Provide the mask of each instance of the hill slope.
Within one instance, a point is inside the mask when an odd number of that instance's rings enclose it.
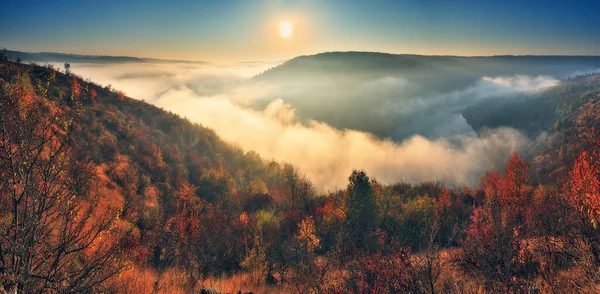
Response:
[[[256,76],[255,79],[277,81],[291,81],[299,78],[320,79],[324,78],[336,80],[341,79],[346,79],[350,81],[356,78],[372,77],[376,78],[391,75],[401,75],[410,79],[426,79],[429,86],[441,91],[444,86],[450,87],[450,81],[454,82],[474,77],[521,74],[526,75],[551,75],[563,78],[576,71],[600,68],[600,56],[498,56],[480,57],[436,56],[380,53],[370,52],[328,52],[307,56],[300,56],[287,61]],[[444,84],[442,76],[450,80]]]
[[[600,240],[597,203],[588,199],[597,196],[600,167],[600,145],[592,145],[600,119],[598,76],[580,77],[548,91],[548,103],[558,107],[541,107],[556,111],[561,119],[555,127],[546,150],[534,162],[533,169],[546,168],[552,172],[540,173],[547,185],[531,184],[529,163],[514,151],[503,174],[488,171],[477,187],[446,187],[433,181],[415,185],[402,183],[382,184],[362,171],[352,171],[346,189],[316,196],[309,181],[292,166],[263,160],[254,152],[245,153],[219,139],[214,132],[158,108],[46,66],[26,65],[3,60],[0,70],[0,290],[32,292],[56,291],[65,292],[182,293],[195,292],[207,286],[229,293],[252,288],[258,292],[326,292],[359,293],[376,291],[422,293],[498,292],[531,289],[542,292],[570,288],[575,282],[584,291],[597,288]],[[579,151],[595,146],[596,151],[583,162],[576,173],[566,174],[570,159]],[[533,122],[514,125],[535,132],[548,122],[533,116]],[[508,104],[504,111],[513,111],[523,104]],[[556,240],[573,246],[556,246]],[[213,280],[216,274],[228,282]],[[499,119],[500,124],[513,123]]]
[[[541,173],[540,177],[548,182],[555,181],[559,175],[565,176],[568,167],[572,165],[575,158],[581,151],[588,148],[593,138],[592,134],[598,129],[600,82],[600,73],[583,75],[562,80],[559,85],[538,93],[488,101],[465,108],[462,113],[466,121],[478,134],[488,128],[507,127],[513,128],[527,134],[531,139],[543,134],[548,134],[548,140],[531,151],[530,155],[536,158],[534,167]]]
[[[229,225],[240,221],[238,217],[243,211],[252,212],[272,205],[289,203],[285,193],[289,186],[283,181],[285,172],[293,175],[295,184],[303,183],[304,193],[312,193],[310,182],[299,177],[299,172],[291,165],[263,160],[256,152],[246,152],[223,141],[213,131],[151,105],[125,96],[120,92],[84,81],[80,78],[63,74],[49,66],[26,65],[3,61],[0,67],[0,89],[19,104],[24,103],[40,103],[52,109],[63,109],[65,114],[77,110],[77,122],[69,141],[84,161],[91,160],[93,182],[99,196],[98,204],[102,211],[112,207],[120,207],[120,215],[117,227],[131,234],[128,240],[135,250],[129,260],[161,269],[178,266],[194,254],[196,274],[229,272],[240,268],[242,243],[234,244],[242,232],[235,226]],[[197,244],[193,252],[178,246],[190,246],[192,241],[182,239],[192,227],[203,224],[203,238],[213,239],[210,243]],[[8,167],[3,165],[2,172],[8,171]]]
[[[429,138],[444,137],[470,132],[469,126],[464,123],[458,113],[463,108],[481,101],[485,97],[491,95],[499,96],[493,91],[504,90],[509,92],[521,85],[537,87],[536,81],[551,81],[568,77],[580,71],[587,72],[600,68],[600,56],[507,56],[473,57],[403,55],[365,52],[330,52],[309,56],[297,57],[255,76],[255,80],[276,85],[282,91],[277,95],[295,107],[300,117],[322,121],[340,129],[355,129],[370,132],[380,137],[389,138],[399,142],[415,134],[419,134]],[[268,97],[258,108],[263,107],[272,100]],[[435,126],[444,126],[443,130]]]

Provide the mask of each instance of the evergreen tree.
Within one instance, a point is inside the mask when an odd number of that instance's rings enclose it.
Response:
[[[377,212],[377,208],[373,189],[369,178],[364,171],[358,171],[354,170],[352,174],[349,178],[349,183],[347,187],[346,209],[347,233],[348,241],[355,246],[359,248],[364,248],[366,244],[366,238],[373,230],[376,222]]]

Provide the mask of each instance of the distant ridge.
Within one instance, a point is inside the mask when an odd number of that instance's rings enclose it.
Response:
[[[161,59],[151,58],[143,58],[127,56],[92,55],[75,54],[51,52],[26,52],[10,50],[6,50],[4,53],[7,57],[15,60],[19,59],[24,62],[51,62],[94,63],[143,63],[147,62],[162,63],[179,63],[202,64],[209,64],[208,62],[202,61],[178,60]]]
[[[501,57],[600,57],[600,55],[593,55],[571,54],[507,54],[485,55],[463,55],[441,54],[427,54],[405,53],[394,53],[374,51],[327,51],[311,54],[299,55],[291,59],[302,57],[311,57],[325,55],[345,54],[346,55],[367,55],[402,56],[410,56],[433,57],[444,57],[467,58],[478,58]]]
[[[588,55],[508,55],[474,56],[399,54],[376,52],[346,51],[334,51],[308,55],[301,55],[288,60],[280,65],[269,69],[254,77],[258,79],[275,80],[288,79],[295,80],[299,74],[310,74],[318,78],[351,72],[375,76],[396,75],[410,75],[421,72],[431,76],[433,75],[453,73],[466,74],[475,76],[513,74],[517,72],[523,74],[556,74],[557,71],[562,72],[574,71],[583,68],[595,69],[600,67],[600,56]]]

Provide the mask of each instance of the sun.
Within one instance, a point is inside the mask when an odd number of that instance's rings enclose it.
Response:
[[[287,21],[282,21],[284,22],[280,22],[279,29],[279,30],[281,37],[286,38],[290,37],[292,34],[293,30],[293,26],[291,22]]]

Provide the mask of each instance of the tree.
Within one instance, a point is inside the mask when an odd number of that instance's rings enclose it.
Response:
[[[298,293],[306,293],[311,291],[315,293],[321,293],[326,276],[331,264],[330,256],[325,260],[321,260],[316,257],[315,251],[320,245],[320,240],[316,233],[314,221],[312,216],[308,216],[301,221],[298,227],[298,232],[291,241],[288,247],[287,252],[293,268],[291,272],[291,276],[286,280],[295,287]]]
[[[435,213],[435,199],[428,196],[420,196],[416,198],[409,200],[406,204],[402,205],[402,214],[399,218],[400,235],[396,236],[400,239],[401,244],[408,246],[415,251],[428,247],[433,241],[439,229],[439,219]]]
[[[591,221],[597,224],[600,223],[600,159],[598,151],[588,152],[590,151],[583,151],[576,160],[572,169],[569,174],[569,180],[567,185],[565,191],[568,196],[568,200],[572,203],[574,207],[589,217]]]
[[[97,93],[95,89],[91,89],[88,94],[89,99],[93,101],[94,101],[97,95]]]
[[[117,92],[118,100],[121,102],[123,102],[125,98],[125,96],[124,92],[120,91]]]
[[[488,289],[492,291],[520,292],[524,284],[537,273],[538,267],[529,251],[519,238],[519,230],[515,228],[506,228],[493,210],[488,207],[479,207],[474,212],[472,219],[473,223],[467,230],[465,240],[461,247],[461,255],[457,262],[461,269],[468,275],[483,278]]]
[[[348,263],[348,276],[341,288],[341,293],[422,293],[419,282],[416,278],[415,272],[411,264],[411,257],[409,252],[403,248],[394,240],[388,245],[385,240],[389,238],[384,232],[378,231],[370,236],[378,240],[376,247],[380,247],[373,253],[361,253]]]
[[[65,74],[68,75],[69,75],[71,74],[71,70],[70,72],[71,67],[70,63],[64,63]]]
[[[312,184],[307,177],[292,165],[288,163],[284,163],[281,171],[279,188],[284,195],[282,195],[287,201],[291,208],[298,208],[302,205],[306,209],[308,204],[308,200],[313,196],[314,192]]]
[[[496,173],[488,173],[480,180],[486,195],[486,203],[475,210],[472,217],[472,223],[466,232],[466,236],[461,249],[461,256],[457,262],[465,273],[485,278],[489,284],[488,290],[518,292],[523,290],[523,285],[539,272],[539,264],[534,260],[530,249],[523,237],[529,205],[532,201],[532,190],[529,184],[529,164],[515,151],[511,156],[505,168],[505,173],[503,177]]]
[[[71,83],[72,89],[72,95],[71,99],[74,99],[79,97],[81,93],[81,87],[76,77],[72,77]]]
[[[346,216],[347,234],[352,245],[356,246],[359,248],[364,248],[366,244],[366,238],[373,230],[376,224],[377,212],[377,207],[373,191],[370,180],[364,171],[360,171],[354,170],[349,178],[349,183],[347,187],[346,210]]]
[[[312,216],[304,218],[301,222],[299,226],[299,231],[297,237],[301,244],[302,248],[305,252],[305,254],[309,254],[313,252],[317,248],[318,248],[320,243],[320,239],[316,235],[316,231],[314,221]]]
[[[580,213],[581,223],[580,233],[584,240],[588,243],[596,265],[600,265],[600,230],[598,227],[600,220],[600,140],[596,140],[593,145],[593,149],[588,151],[582,151],[576,160],[573,167],[569,173],[569,180],[563,188],[563,194],[567,201]]]
[[[506,165],[501,187],[500,188],[502,196],[500,200],[507,206],[518,206],[522,207],[529,199],[527,194],[531,189],[527,186],[529,183],[529,163],[521,158],[518,152],[514,151],[510,157]]]
[[[4,291],[24,293],[43,292],[96,292],[105,289],[107,280],[119,273],[123,265],[115,261],[121,252],[119,243],[120,235],[114,228],[119,216],[120,207],[107,207],[100,203],[100,197],[94,187],[94,167],[79,149],[74,139],[79,113],[77,105],[68,106],[34,95],[28,78],[21,76],[15,82],[3,85],[0,95],[0,283]]]
[[[257,281],[264,279],[267,283],[272,284],[276,283],[276,280],[273,274],[275,270],[277,251],[280,246],[281,241],[279,237],[280,225],[280,217],[270,210],[262,210],[257,213],[257,220],[253,245],[246,258],[242,263],[243,267],[258,275],[256,278]]]

